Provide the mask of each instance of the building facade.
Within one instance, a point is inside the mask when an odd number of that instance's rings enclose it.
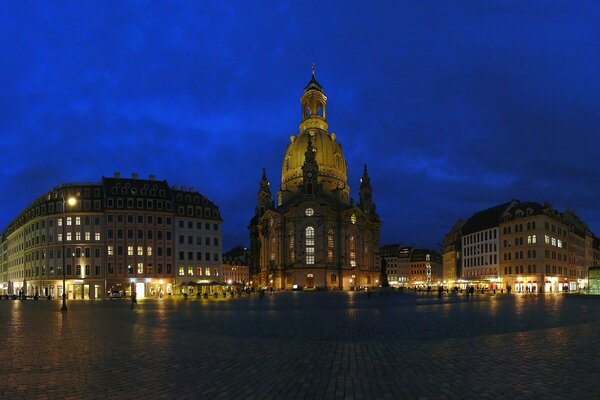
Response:
[[[308,289],[326,289],[349,290],[361,287],[373,287],[379,284],[379,234],[381,223],[375,209],[369,177],[365,166],[361,180],[358,205],[350,199],[350,188],[347,181],[347,165],[342,152],[342,147],[334,133],[329,132],[326,116],[327,100],[322,87],[316,80],[314,73],[300,100],[302,116],[299,133],[291,137],[283,159],[281,185],[277,193],[276,202],[273,201],[269,182],[264,171],[260,183],[256,212],[250,223],[251,256],[253,279],[259,287],[269,286],[278,289],[292,289],[295,285]]]
[[[121,178],[118,172],[111,178],[103,177],[102,182],[90,183],[62,184],[37,199],[14,220],[8,226],[3,233],[0,257],[0,268],[7,271],[0,275],[0,285],[7,294],[39,295],[59,298],[63,292],[63,274],[66,279],[66,294],[69,299],[91,299],[104,298],[114,291],[126,296],[135,291],[138,297],[167,295],[174,293],[175,278],[174,242],[176,221],[186,218],[193,219],[217,228],[218,242],[211,242],[211,249],[220,255],[220,215],[217,207],[197,192],[189,191],[184,192],[169,188],[166,181],[157,181],[152,175],[148,180],[140,179],[134,173],[131,178]],[[186,195],[191,199],[192,207],[179,207]],[[201,267],[210,266],[212,272],[220,262],[220,256],[217,262],[203,263]],[[68,197],[76,200],[75,205],[68,205]]]
[[[588,270],[600,257],[599,241],[584,222],[571,210],[560,212],[554,209],[547,203],[543,205],[533,202],[522,202],[514,200],[476,213],[460,227],[455,226],[446,237],[444,258],[446,267],[450,269],[455,260],[453,256],[456,246],[460,244],[462,257],[456,259],[462,272],[454,282],[465,285],[471,285],[481,288],[512,291],[520,293],[546,293],[580,290],[586,288]]]
[[[380,252],[381,256],[387,262],[388,281],[391,286],[415,286],[424,287],[437,285],[442,283],[442,256],[438,253],[432,250],[396,245],[387,245],[382,247]]]
[[[443,266],[442,279],[445,285],[450,282],[454,282],[462,276],[462,246],[462,228],[464,225],[465,221],[461,219],[454,225],[449,233],[445,237],[443,243]]]
[[[250,252],[242,246],[238,246],[233,249],[222,256],[223,264],[223,282],[229,284],[237,284],[245,286],[252,286],[253,283],[250,276]]]
[[[594,236],[572,211],[561,213],[555,210],[548,204],[541,205],[534,202],[525,202],[514,205],[503,214],[500,226],[502,233],[502,250],[501,271],[505,287],[515,291],[524,293],[573,291],[583,289],[586,285],[588,268],[593,265],[592,251]]]

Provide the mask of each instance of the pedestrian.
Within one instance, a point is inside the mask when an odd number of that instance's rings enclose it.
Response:
[[[135,290],[131,295],[131,309],[133,309],[135,304],[137,304],[137,296]]]
[[[262,300],[265,294],[264,288],[263,290],[261,287],[259,294],[259,298]]]

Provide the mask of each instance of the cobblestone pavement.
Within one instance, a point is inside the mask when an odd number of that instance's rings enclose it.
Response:
[[[256,296],[222,300],[141,300],[134,311],[127,300],[96,302],[70,301],[68,313],[62,315],[58,301],[0,301],[0,399],[105,398],[328,399],[398,399],[547,398],[600,399],[600,299],[555,295],[490,295],[433,297],[393,294],[368,297],[363,293],[328,293],[276,293],[261,300]]]

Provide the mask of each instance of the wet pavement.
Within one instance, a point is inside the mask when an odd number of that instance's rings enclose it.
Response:
[[[579,398],[600,399],[600,299],[559,295],[489,295],[432,297],[394,294],[367,297],[364,293],[298,292],[227,299],[179,299],[141,300],[133,311],[128,300],[100,301],[70,301],[68,313],[61,313],[59,301],[0,301],[0,399],[57,398],[197,398],[252,399],[364,399]]]

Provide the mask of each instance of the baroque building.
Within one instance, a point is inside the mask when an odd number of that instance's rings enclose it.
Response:
[[[63,277],[65,277],[67,299],[92,299],[105,298],[114,292],[128,295],[135,291],[138,297],[156,297],[176,293],[175,286],[180,281],[219,280],[221,275],[221,218],[217,206],[205,197],[192,189],[169,187],[166,181],[159,181],[152,175],[147,179],[139,179],[137,173],[126,179],[116,172],[113,177],[103,177],[101,182],[61,184],[38,198],[15,218],[0,235],[0,293],[48,296],[59,299],[63,294]],[[76,200],[73,205],[64,201],[72,197]]]
[[[253,279],[258,286],[289,290],[294,288],[351,290],[361,287],[372,287],[379,284],[379,241],[381,222],[376,212],[368,172],[365,164],[359,190],[359,201],[356,205],[350,197],[350,187],[347,180],[347,166],[340,143],[333,132],[329,132],[326,116],[327,110],[327,99],[322,87],[316,80],[313,69],[312,78],[306,86],[300,100],[302,116],[298,134],[292,136],[283,157],[281,183],[274,203],[269,181],[264,168],[260,183],[256,210],[250,224],[251,254]]]

